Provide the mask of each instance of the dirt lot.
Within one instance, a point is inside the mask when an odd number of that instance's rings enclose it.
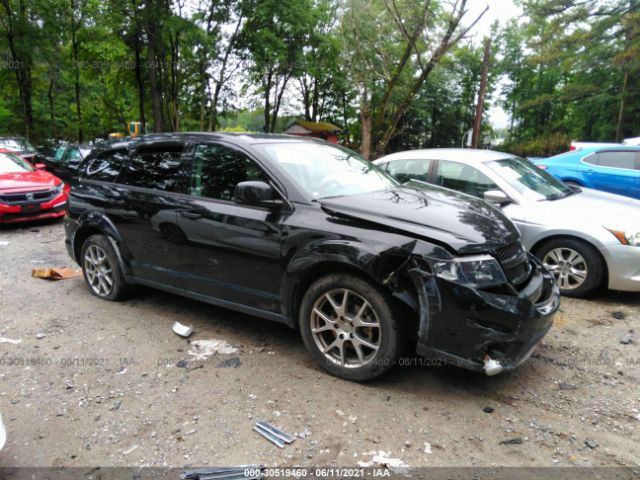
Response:
[[[362,385],[340,380],[321,372],[309,358],[297,333],[283,326],[153,290],[141,290],[137,297],[122,303],[104,302],[89,294],[81,278],[53,282],[29,277],[32,267],[73,266],[64,249],[62,223],[0,229],[0,407],[8,432],[8,443],[0,454],[0,466],[197,466],[264,463],[268,465],[353,465],[371,458],[370,452],[381,450],[410,466],[578,465],[587,466],[640,464],[640,294],[604,293],[591,300],[564,299],[555,325],[531,359],[516,372],[491,378],[450,367],[399,366],[382,380]],[[195,361],[188,342],[170,331],[175,320],[195,326],[191,340],[224,339],[239,351]],[[307,433],[282,451],[252,431],[255,420],[269,420],[290,433]],[[625,314],[623,319],[614,318],[613,312]]]

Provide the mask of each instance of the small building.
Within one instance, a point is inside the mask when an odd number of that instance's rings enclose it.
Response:
[[[333,143],[338,143],[338,135],[341,133],[342,129],[328,122],[314,122],[302,120],[293,120],[285,129],[283,133],[293,135],[304,136],[308,136],[325,139],[327,141]]]

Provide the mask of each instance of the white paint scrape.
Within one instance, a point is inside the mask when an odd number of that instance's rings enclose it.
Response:
[[[225,341],[216,339],[212,339],[210,340],[195,340],[190,343],[191,348],[188,352],[189,355],[193,356],[195,360],[205,360],[210,356],[214,354],[219,354],[228,355],[237,352],[237,349]]]

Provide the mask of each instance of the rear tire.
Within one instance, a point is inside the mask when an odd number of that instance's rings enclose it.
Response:
[[[306,347],[318,364],[333,375],[353,381],[368,381],[382,375],[394,365],[404,348],[405,337],[397,307],[394,301],[372,284],[358,277],[345,274],[331,274],[318,280],[309,287],[302,300],[299,315],[299,324],[302,337]]]
[[[601,286],[606,274],[606,264],[595,248],[591,245],[581,240],[569,238],[558,238],[546,242],[536,249],[536,255],[556,278],[562,295],[573,297],[583,297],[593,292]]]
[[[106,236],[99,234],[89,236],[82,246],[80,258],[84,279],[92,294],[104,300],[116,301],[125,298],[130,290],[130,286],[126,282],[122,274],[117,254],[110,240]]]

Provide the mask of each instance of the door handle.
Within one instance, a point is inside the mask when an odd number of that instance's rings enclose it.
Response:
[[[198,219],[202,218],[202,214],[193,211],[185,210],[180,210],[180,215],[186,218],[191,219]]]

